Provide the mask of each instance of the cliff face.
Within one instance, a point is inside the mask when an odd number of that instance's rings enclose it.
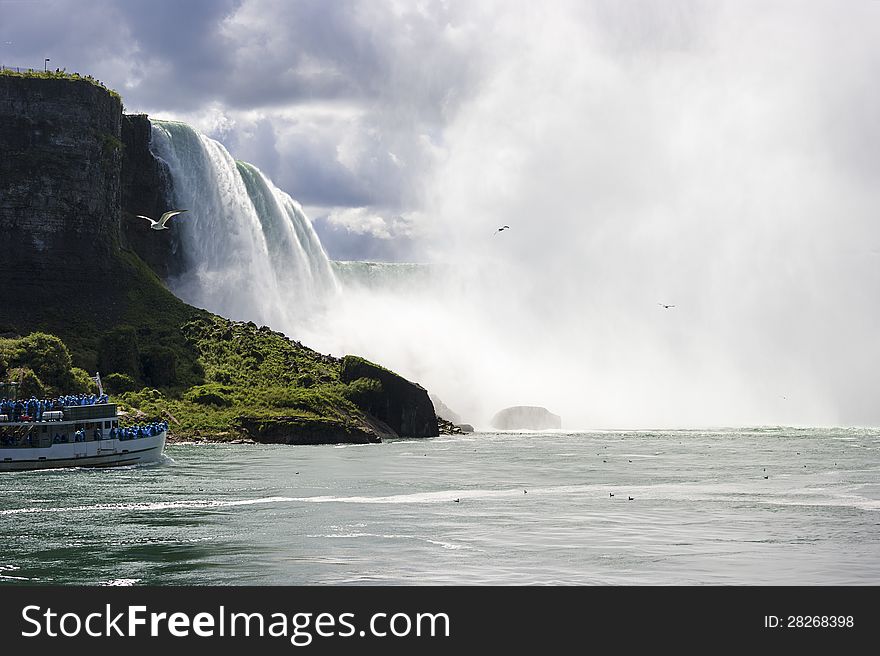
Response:
[[[118,221],[120,197],[119,167],[121,160],[121,102],[106,90],[88,82],[59,79],[36,80],[0,75],[0,242],[5,246],[0,268],[6,289],[16,289],[16,298],[21,300],[17,314],[28,313],[30,304],[43,299],[45,290],[39,288],[40,281],[52,279],[54,293],[69,294],[96,289],[109,266],[108,257],[118,241]]]
[[[178,247],[174,231],[163,234],[164,239],[158,239],[145,220],[136,217],[141,214],[157,219],[166,211],[173,209],[170,204],[172,182],[166,165],[150,152],[151,126],[147,115],[124,115],[122,119],[122,129],[121,138],[124,145],[121,174],[121,233],[123,246],[131,249],[163,279],[182,272],[180,264],[181,258],[174,257]]]
[[[356,356],[345,356],[342,360],[340,380],[346,384],[362,378],[379,381],[382,393],[361,404],[362,409],[387,424],[401,437],[436,437],[439,433],[435,410],[426,390],[419,385],[409,381],[397,374]]]

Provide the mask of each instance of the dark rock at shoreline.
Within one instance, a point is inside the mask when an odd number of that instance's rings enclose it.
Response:
[[[561,416],[552,413],[544,407],[528,406],[513,406],[500,411],[491,419],[491,424],[494,428],[502,430],[534,430],[557,429],[561,428]]]
[[[463,432],[460,427],[451,421],[449,421],[437,415],[437,421],[439,433],[442,435],[462,434]]]
[[[395,373],[359,357],[346,355],[342,360],[340,379],[343,383],[349,383],[362,378],[376,380],[381,384],[382,394],[356,401],[361,409],[386,423],[401,437],[435,437],[439,434],[437,417],[426,390],[419,385],[409,381]]]
[[[302,445],[345,444],[357,444],[378,443],[382,441],[382,437],[396,437],[394,433],[381,430],[379,426],[360,426],[328,419],[315,419],[299,417],[239,417],[237,422],[242,431],[251,439],[258,443]]]

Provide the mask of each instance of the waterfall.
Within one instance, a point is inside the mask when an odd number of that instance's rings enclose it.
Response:
[[[176,207],[189,211],[175,218],[184,262],[184,273],[168,281],[172,291],[186,302],[234,319],[249,320],[292,333],[308,325],[314,314],[334,297],[339,288],[333,269],[311,224],[298,203],[278,188],[256,166],[235,160],[220,143],[179,122],[152,121],[152,148],[155,155],[167,163],[173,183],[173,201]]]
[[[367,289],[371,290],[397,292],[418,289],[424,289],[431,281],[440,266],[417,263],[395,263],[360,261],[332,261],[331,263],[335,274],[343,288]]]

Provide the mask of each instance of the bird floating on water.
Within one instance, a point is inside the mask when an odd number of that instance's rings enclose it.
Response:
[[[669,309],[677,306],[673,304],[669,304],[659,303],[658,301],[658,305],[662,306],[665,309]]]
[[[135,215],[139,218],[147,219],[150,223],[150,228],[154,230],[159,230],[168,229],[166,224],[168,220],[174,216],[189,211],[187,210],[174,210],[163,213],[159,220],[155,220],[147,216],[141,215]]]
[[[460,503],[460,498],[457,498],[455,499],[454,500],[455,503]]]
[[[500,227],[493,233],[493,236],[498,234],[498,233],[510,228],[510,226],[506,225],[504,225]]]

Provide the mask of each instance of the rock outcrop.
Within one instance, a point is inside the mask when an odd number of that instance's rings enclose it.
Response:
[[[393,433],[375,426],[362,425],[354,426],[346,422],[310,418],[277,416],[279,417],[239,417],[237,423],[242,432],[255,442],[275,444],[303,445],[342,444],[348,443],[357,444],[378,443],[382,441],[382,437],[396,437]]]
[[[460,427],[454,423],[445,419],[441,416],[437,416],[438,430],[441,435],[458,435],[463,433]]]
[[[3,245],[2,270],[4,288],[16,290],[16,317],[39,316],[49,290],[56,297],[96,299],[103,280],[113,267],[109,257],[117,245],[120,192],[119,168],[122,156],[120,98],[101,87],[83,80],[37,79],[0,75],[0,241]],[[50,290],[39,288],[49,280],[53,282]]]
[[[419,385],[409,381],[395,373],[356,356],[345,356],[342,361],[340,380],[346,384],[361,378],[376,380],[381,384],[382,394],[362,402],[361,408],[387,424],[401,437],[434,437],[439,434],[437,420],[433,406],[426,390]]]
[[[491,425],[495,428],[502,430],[536,430],[557,429],[561,428],[561,416],[552,413],[544,407],[526,406],[513,406],[500,411],[491,419]]]
[[[164,233],[159,240],[146,221],[136,216],[143,215],[158,219],[162,213],[171,209],[172,183],[167,167],[163,161],[155,157],[151,151],[152,129],[147,115],[123,115],[121,137],[124,146],[121,173],[121,227],[122,245],[132,249],[163,281],[183,271],[182,259],[174,256],[179,247],[175,230]]]

